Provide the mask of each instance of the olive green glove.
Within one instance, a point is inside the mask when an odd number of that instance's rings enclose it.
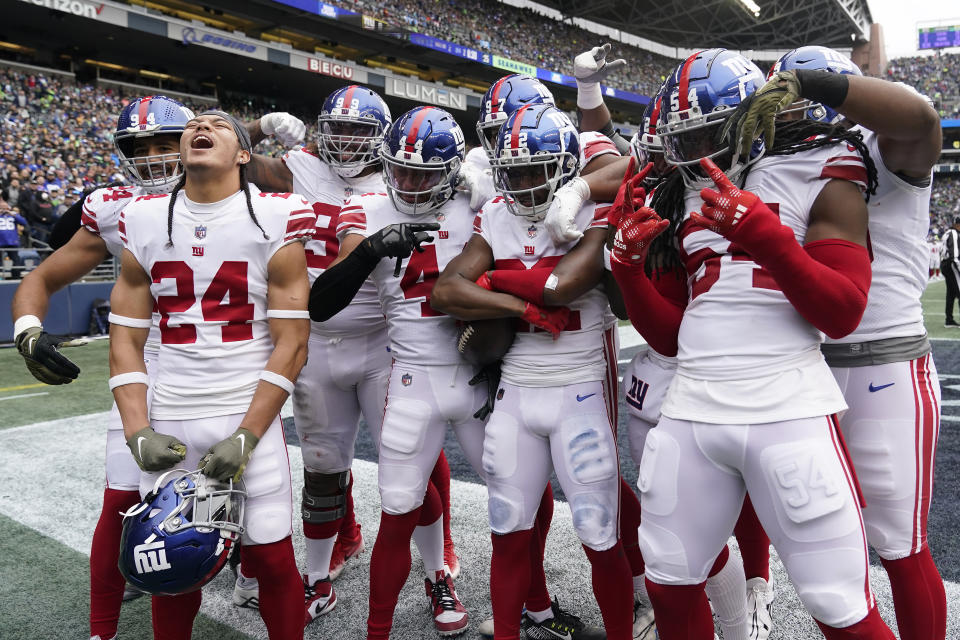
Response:
[[[185,457],[187,449],[185,445],[173,436],[158,433],[148,426],[138,431],[127,439],[127,445],[130,449],[138,465],[143,471],[152,472],[167,470],[181,462]]]
[[[200,461],[199,466],[207,477],[223,482],[231,479],[235,482],[239,481],[259,439],[251,432],[244,428],[238,428],[231,436],[212,446]]]
[[[762,87],[742,101],[735,112],[726,122],[720,133],[721,140],[726,138],[733,130],[742,156],[749,156],[753,144],[759,132],[763,132],[766,148],[771,149],[774,143],[776,115],[799,99],[801,92],[801,83],[794,71],[778,71]]]
[[[73,340],[46,333],[39,325],[22,330],[15,338],[15,344],[21,356],[25,359],[27,368],[36,379],[49,385],[68,384],[78,377],[80,370],[74,363],[59,352],[58,348],[62,346],[77,346],[85,343],[85,341]]]

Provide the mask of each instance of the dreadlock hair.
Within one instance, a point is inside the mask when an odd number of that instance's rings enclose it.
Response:
[[[245,196],[247,208],[250,217],[254,224],[259,228],[265,239],[269,240],[269,237],[256,217],[252,203],[252,198],[249,188],[249,184],[246,178],[246,164],[242,164],[239,169],[241,188]],[[185,184],[186,180],[186,174],[184,173],[172,191],[168,207],[168,217],[167,222],[168,240],[167,247],[173,247],[172,235],[174,206],[179,192]]]
[[[776,126],[775,144],[765,152],[768,156],[790,155],[842,142],[852,145],[861,155],[867,170],[867,184],[866,199],[875,194],[878,183],[876,166],[860,132],[838,125],[832,125],[807,119],[787,121],[777,121]],[[664,219],[669,221],[669,226],[652,242],[645,267],[648,276],[656,269],[677,269],[683,267],[679,257],[677,231],[686,213],[684,203],[686,188],[681,172],[673,171],[656,189],[650,206]],[[741,181],[745,182],[754,164],[750,164],[742,174]]]

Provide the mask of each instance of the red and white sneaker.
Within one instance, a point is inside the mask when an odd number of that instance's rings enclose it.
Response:
[[[305,598],[305,626],[317,618],[328,613],[334,609],[337,601],[337,597],[332,584],[329,578],[324,578],[315,582],[311,585],[308,581],[308,577],[303,575]]]
[[[341,533],[338,535],[333,548],[329,570],[329,576],[330,580],[335,580],[341,575],[345,568],[347,561],[357,556],[365,550],[365,546],[361,530],[361,525],[357,524],[354,537],[346,537]]]
[[[458,556],[457,556],[452,538],[445,538],[444,543],[444,562],[452,578],[457,579],[460,574],[460,564]]]
[[[425,578],[425,586],[426,594],[430,601],[436,628],[440,636],[452,636],[461,634],[466,630],[469,620],[468,613],[457,597],[451,575],[443,571],[436,571],[434,582]]]

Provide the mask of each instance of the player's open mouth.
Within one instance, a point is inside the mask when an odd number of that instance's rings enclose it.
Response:
[[[191,149],[209,149],[213,147],[213,142],[210,138],[203,134],[197,134],[191,142]]]

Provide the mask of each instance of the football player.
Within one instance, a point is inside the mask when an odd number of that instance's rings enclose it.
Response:
[[[306,359],[309,326],[306,305],[309,290],[303,243],[313,235],[317,216],[303,197],[288,193],[262,193],[250,188],[244,174],[251,155],[251,142],[243,125],[226,113],[210,110],[188,121],[179,143],[184,173],[170,195],[141,195],[121,212],[118,226],[123,245],[121,274],[111,296],[111,386],[118,406],[128,446],[141,470],[140,489],[145,494],[153,487],[159,474],[175,466],[198,467],[213,480],[243,482],[247,493],[243,522],[243,565],[264,587],[260,595],[260,611],[271,639],[303,638],[302,582],[297,570],[291,539],[291,482],[279,410],[290,393]],[[188,639],[202,598],[199,590],[175,596],[153,596],[154,637]],[[154,308],[160,316],[160,358],[149,409],[143,353]]]
[[[657,615],[658,633],[667,640],[712,637],[712,621],[702,586],[712,562],[734,527],[746,489],[803,602],[827,638],[893,638],[876,609],[868,578],[868,556],[855,478],[845,455],[834,415],[846,407],[819,351],[820,331],[839,338],[856,328],[865,307],[870,273],[866,242],[866,206],[860,193],[876,180],[869,157],[858,137],[842,130],[805,123],[782,130],[766,158],[763,137],[755,135],[749,148],[717,134],[743,98],[761,85],[763,76],[750,60],[719,48],[693,54],[668,77],[658,129],[668,160],[679,168],[657,191],[650,207],[621,217],[613,252],[614,272],[624,288],[647,301],[647,318],[632,318],[661,354],[677,354],[678,368],[662,403],[660,423],[647,436],[639,473],[643,517],[639,535],[647,564],[647,587]],[[653,288],[644,269],[651,239],[665,231],[680,249],[655,256],[666,265],[683,264],[691,282],[685,309]]]
[[[370,600],[367,633],[368,640],[387,639],[398,597],[411,568],[410,539],[419,521],[440,516],[439,497],[429,481],[448,425],[452,426],[467,459],[482,477],[482,422],[473,414],[485,401],[485,391],[468,384],[474,373],[458,352],[456,320],[432,309],[429,303],[437,276],[470,237],[473,215],[468,199],[454,196],[464,156],[464,136],[452,115],[435,107],[417,107],[394,122],[387,131],[379,154],[384,165],[386,193],[368,193],[350,199],[339,213],[340,250],[336,262],[316,279],[311,290],[311,318],[324,322],[348,304],[368,276],[372,275],[386,320],[393,360],[380,439],[379,484],[382,506],[380,527],[371,558]],[[430,601],[437,630],[442,636],[462,633],[468,625],[468,614],[457,597],[451,575],[442,564],[425,556],[425,590]],[[430,238],[426,230],[436,230],[436,241],[411,253],[412,247]],[[401,256],[397,263],[379,259],[385,255]],[[393,251],[392,246],[406,247],[402,252]]]
[[[940,387],[923,321],[921,297],[927,283],[929,208],[933,166],[941,153],[942,135],[939,118],[927,100],[907,85],[863,77],[855,64],[839,52],[820,46],[804,46],[786,54],[775,63],[768,81],[744,112],[743,122],[762,120],[764,130],[772,125],[777,106],[786,106],[786,111],[816,121],[849,126],[861,134],[877,168],[878,187],[868,206],[873,278],[864,316],[856,330],[840,338],[828,337],[821,349],[850,407],[839,421],[867,503],[863,513],[868,541],[878,554],[890,580],[900,636],[904,640],[942,640],[946,633],[946,599],[943,584],[927,544],[927,526],[940,421]]]
[[[335,605],[337,596],[330,581],[340,575],[347,560],[364,551],[364,543],[352,509],[352,481],[349,473],[361,413],[377,446],[390,366],[390,355],[385,323],[373,281],[366,282],[348,308],[327,322],[311,324],[311,354],[294,394],[295,422],[305,454],[303,506],[304,531],[307,539],[307,567],[305,578],[308,609],[314,617],[328,613]],[[352,84],[335,91],[325,100],[318,118],[318,143],[287,152],[282,160],[256,155],[249,175],[254,182],[266,187],[293,189],[309,198],[318,216],[317,236],[306,246],[311,283],[336,259],[340,242],[336,236],[337,212],[351,195],[384,191],[379,150],[383,135],[392,120],[389,108],[377,92]],[[449,466],[442,452],[430,480],[440,493],[444,509],[442,518],[420,523],[413,534],[423,557],[445,561],[455,578],[460,569],[450,532],[449,497]],[[254,602],[258,591],[252,581],[238,578],[235,603]],[[293,117],[286,114],[268,114],[258,121],[260,130],[276,131],[292,128],[273,122]],[[253,123],[254,140],[261,135]]]
[[[503,375],[484,441],[483,467],[487,476],[493,547],[490,588],[494,612],[494,638],[518,638],[518,619],[530,582],[530,545],[542,489],[554,469],[570,504],[576,529],[593,568],[593,585],[609,639],[632,638],[632,595],[630,571],[619,537],[619,479],[616,443],[603,386],[609,370],[601,341],[608,307],[600,283],[607,208],[591,204],[583,208],[576,223],[586,233],[582,241],[555,245],[541,224],[558,188],[578,174],[580,162],[579,135],[569,118],[550,104],[529,104],[517,109],[499,130],[493,160],[494,180],[503,197],[487,202],[475,223],[474,234],[463,253],[445,269],[432,300],[435,307],[465,320],[520,316],[524,321],[503,361]],[[571,274],[561,280],[552,270],[566,253]],[[532,282],[539,277],[539,286],[518,287],[511,276],[518,270]]]
[[[56,349],[62,339],[44,332],[41,322],[47,312],[50,298],[57,291],[80,278],[111,255],[119,257],[123,247],[118,228],[120,211],[139,196],[169,193],[181,176],[180,135],[193,113],[177,101],[164,96],[148,96],[131,101],[120,113],[114,136],[115,150],[130,186],[97,189],[76,203],[82,209],[79,221],[82,226],[72,237],[25,277],[15,293],[12,306],[16,344],[34,377],[48,384],[66,384],[79,375],[79,369]],[[120,514],[139,502],[140,471],[125,444],[119,412],[114,404],[107,422],[106,477],[102,509],[92,540],[90,558],[90,638],[106,640],[115,637],[125,581],[116,567],[122,524]],[[153,327],[146,343],[144,361],[151,376],[155,371],[159,347],[159,328]]]

